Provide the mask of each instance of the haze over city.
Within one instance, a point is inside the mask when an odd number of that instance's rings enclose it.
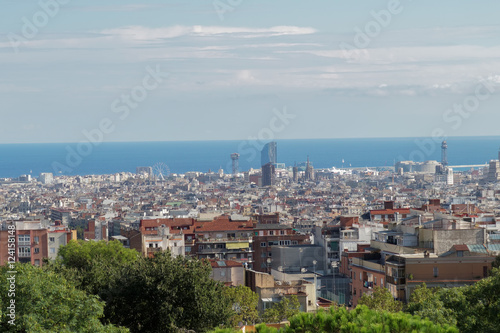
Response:
[[[39,15],[43,9],[38,2],[3,1],[0,19],[0,61],[2,68],[0,91],[3,120],[0,124],[0,143],[78,142],[85,139],[82,131],[97,128],[104,117],[110,118],[116,127],[103,141],[243,140],[257,133],[272,120],[274,110],[285,108],[298,119],[276,134],[277,139],[432,136],[435,126],[442,128],[447,136],[496,135],[498,122],[500,53],[497,0],[481,2],[481,6],[469,1],[327,1],[315,3],[292,1],[153,1],[62,1],[47,19]],[[148,73],[148,67],[165,73],[164,80],[121,119],[122,113],[113,111],[124,103],[121,96],[141,84]],[[481,93],[488,95],[470,112],[453,111],[453,105],[463,101],[482,84],[486,84]]]

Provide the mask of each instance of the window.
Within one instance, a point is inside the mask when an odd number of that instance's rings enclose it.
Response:
[[[177,247],[177,243],[174,243],[174,247]]]
[[[272,230],[270,230],[269,233],[269,235],[274,235],[274,231]]]
[[[362,281],[362,273],[360,272],[359,276],[359,280]]]
[[[18,249],[18,253],[19,257],[30,257],[31,255],[31,251],[30,247],[19,247]]]
[[[353,295],[356,295],[357,293],[356,288],[354,288],[353,293]]]
[[[53,247],[51,247],[49,252],[51,253],[49,254],[54,254],[57,252],[54,250],[57,250]]]
[[[35,261],[34,265],[36,266],[40,266],[40,260],[39,259],[35,259]]]
[[[267,254],[266,252],[262,252],[261,257],[264,258],[268,255]]]
[[[439,274],[438,267],[434,267],[433,270],[434,277],[438,277],[438,272]]]
[[[380,284],[383,288],[384,284],[383,286],[384,282],[383,278],[381,278],[380,280]]]
[[[285,235],[285,231],[284,230],[280,230],[280,235]]]
[[[19,242],[22,243],[30,243],[30,235],[19,235],[18,238]]]
[[[463,257],[463,251],[457,251],[457,257]]]
[[[272,257],[272,252],[269,252],[268,255],[268,257]]]
[[[34,238],[34,242],[37,243],[39,242],[39,236],[35,236]]]
[[[55,242],[55,237],[50,237],[49,240],[51,242]]]
[[[373,279],[374,285],[377,285],[377,279],[375,276]]]
[[[298,241],[292,241],[292,243],[290,244],[294,245],[298,245]]]
[[[39,253],[39,248],[34,248],[34,253],[37,254]]]
[[[261,242],[260,245],[262,247],[266,247],[266,242]]]

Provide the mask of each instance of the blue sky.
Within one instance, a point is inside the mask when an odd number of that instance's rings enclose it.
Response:
[[[103,119],[111,119],[114,128],[103,136],[104,141],[149,141],[246,139],[257,136],[270,127],[277,110],[284,110],[295,117],[271,134],[278,139],[368,137],[430,136],[437,127],[447,136],[498,135],[500,96],[500,30],[498,1],[398,1],[292,1],[235,0],[197,1],[59,1],[59,9],[50,17],[42,12],[41,3],[56,3],[56,0],[32,1],[0,0],[2,11],[0,15],[0,143],[49,142],[76,142],[86,139],[84,133],[98,128]],[[148,66],[168,72],[168,76],[122,120],[113,111],[113,103],[143,82]],[[456,104],[471,102],[478,88],[484,95],[471,112],[448,111]],[[36,17],[42,19],[47,18],[32,36],[26,34],[26,21],[33,24]],[[372,34],[357,44],[360,30]],[[229,10],[218,14],[216,6]],[[383,17],[377,21],[374,12]],[[345,52],[346,44],[353,48]]]

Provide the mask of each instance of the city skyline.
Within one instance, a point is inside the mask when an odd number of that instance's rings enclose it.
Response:
[[[3,65],[0,92],[4,119],[0,125],[0,143],[77,142],[88,139],[85,133],[100,128],[102,120],[112,120],[102,140],[108,142],[142,141],[243,140],[259,134],[263,128],[271,129],[274,139],[352,138],[357,137],[430,137],[438,127],[448,136],[495,135],[500,91],[498,32],[500,28],[494,13],[499,4],[490,0],[485,7],[462,1],[443,1],[438,4],[428,1],[376,1],[323,3],[319,6],[302,3],[253,1],[215,1],[211,2],[151,1],[145,4],[132,1],[87,2],[83,4],[54,0],[49,7],[36,3],[4,2],[5,11],[0,14],[0,59]],[[286,121],[271,126],[276,117]],[[129,100],[122,96],[134,94],[138,98]]]

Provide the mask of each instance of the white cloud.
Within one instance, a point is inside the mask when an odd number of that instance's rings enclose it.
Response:
[[[290,35],[301,35],[314,34],[316,30],[309,27],[285,26],[278,26],[267,28],[228,27],[222,26],[184,26],[178,25],[174,26],[161,28],[152,28],[141,26],[130,26],[104,30],[99,32],[107,35],[116,36],[124,39],[128,39],[146,41],[151,41],[174,38],[182,36],[211,36],[230,35],[240,38],[249,38],[268,37]]]

